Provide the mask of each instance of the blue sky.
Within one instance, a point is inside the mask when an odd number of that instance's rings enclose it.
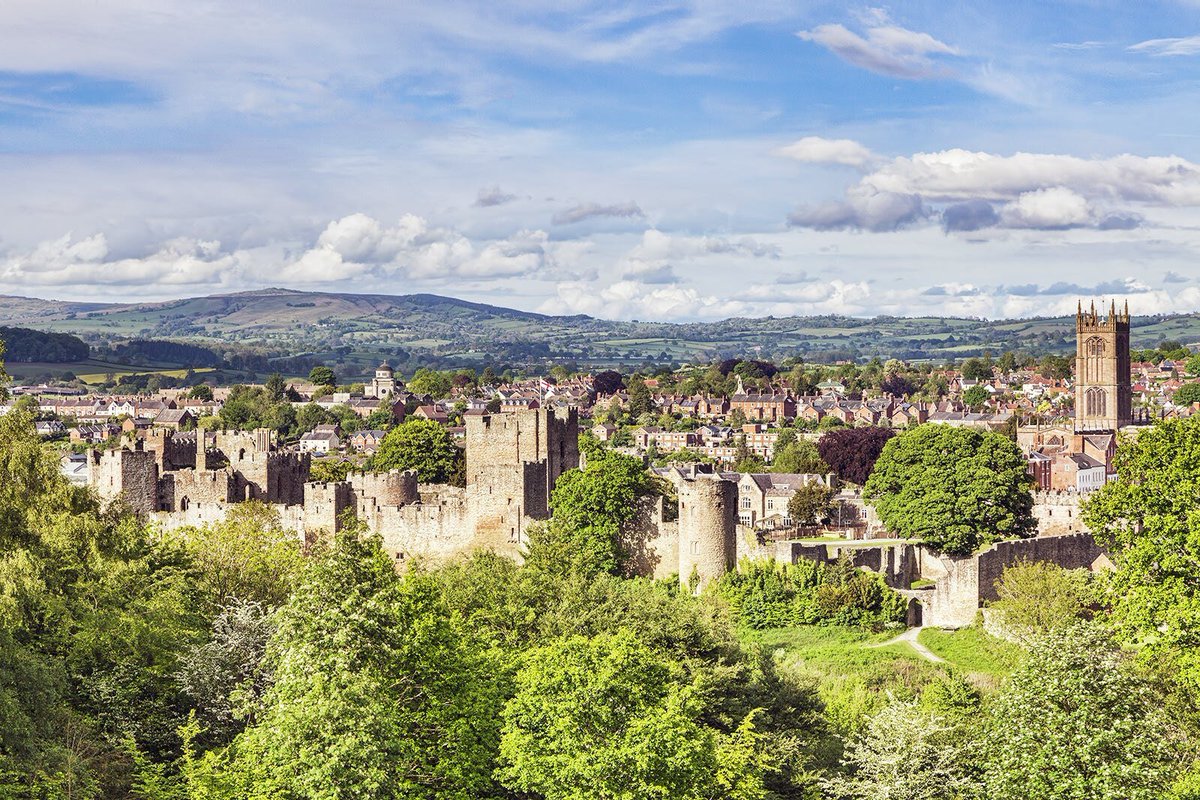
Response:
[[[769,314],[959,314],[995,317],[1069,312],[1079,295],[1128,299],[1135,313],[1200,309],[1200,2],[937,3],[653,2],[459,3],[95,0],[6,0],[0,17],[0,293],[67,299],[155,299],[274,286],[354,292],[432,292],[553,313],[678,320]]]

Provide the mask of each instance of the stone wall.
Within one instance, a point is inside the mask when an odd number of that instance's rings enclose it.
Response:
[[[656,579],[666,579],[677,573],[679,566],[679,526],[677,521],[664,522],[664,498],[660,496],[640,497],[636,515],[620,545],[627,556],[626,575],[652,577]]]
[[[1110,566],[1106,555],[1088,532],[996,543],[981,553],[965,558],[939,557],[946,574],[935,585],[925,604],[924,624],[945,627],[972,626],[983,603],[998,599],[995,586],[1005,568],[1022,561],[1053,563],[1065,569],[1104,569]]]
[[[1039,534],[1044,535],[1084,532],[1088,530],[1080,518],[1082,497],[1076,492],[1038,492],[1034,494],[1033,516],[1037,523]]]
[[[89,472],[88,481],[102,499],[110,501],[120,498],[137,514],[145,516],[157,510],[158,504],[158,468],[155,453],[144,449],[140,440],[133,449],[122,448],[108,451],[92,451],[89,455]]]

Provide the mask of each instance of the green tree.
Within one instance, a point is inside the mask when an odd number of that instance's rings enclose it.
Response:
[[[1086,615],[1095,594],[1091,587],[1089,573],[1085,570],[1067,570],[1049,562],[1020,562],[1005,568],[995,587],[999,598],[988,606],[1006,632],[1028,643],[1053,630],[1073,625]]]
[[[1140,800],[1164,798],[1176,774],[1185,766],[1180,760],[1181,742],[1164,712],[1162,699],[1153,684],[1137,674],[1126,655],[1101,631],[1093,626],[1082,625],[1050,632],[1032,648],[1028,656],[990,704],[984,750],[986,797],[1001,800],[1103,798]]]
[[[189,395],[190,398],[210,402],[213,400],[214,396],[212,388],[206,384],[199,384],[191,388]]]
[[[552,517],[548,523],[531,530],[527,558],[528,565],[552,574],[575,574],[589,577],[602,572],[618,574],[624,566],[627,528],[638,517],[639,499],[653,492],[653,486],[641,460],[615,452],[597,450],[582,469],[569,470],[560,476],[550,497]]]
[[[1065,356],[1051,355],[1043,356],[1039,366],[1039,371],[1042,376],[1049,379],[1057,379],[1062,380],[1070,377],[1073,371],[1073,362],[1071,358]]]
[[[452,384],[450,376],[444,373],[426,368],[422,368],[417,370],[412,379],[408,381],[407,387],[409,391],[418,394],[427,394],[436,399],[446,398],[451,394]]]
[[[351,462],[334,458],[328,457],[314,460],[311,467],[309,480],[317,482],[331,483],[345,481],[353,470],[353,466]]]
[[[822,459],[816,445],[807,439],[794,440],[781,448],[777,441],[775,455],[771,468],[771,472],[798,474],[829,474],[832,470]]]
[[[765,797],[761,768],[755,769],[754,741],[739,748],[750,753],[735,770],[724,769],[720,737],[700,723],[701,703],[673,664],[654,653],[629,630],[590,639],[576,636],[533,651],[516,678],[516,693],[504,709],[500,779],[510,789],[556,800],[639,798]],[[743,736],[753,740],[753,726],[746,726]]]
[[[311,431],[319,425],[326,424],[334,424],[338,419],[326,409],[315,403],[307,403],[296,412],[296,418],[295,422],[297,430],[301,433],[306,433]]]
[[[287,387],[287,383],[280,373],[276,372],[269,376],[264,386],[270,398],[274,402],[280,402],[284,400]]]
[[[1185,370],[1188,375],[1193,376],[1200,376],[1200,355],[1193,355],[1188,358],[1185,365]]]
[[[5,372],[3,359],[6,349],[5,341],[0,337],[0,401],[8,399],[8,390],[6,385],[9,380],[9,375]]]
[[[435,421],[414,417],[392,428],[384,438],[369,464],[371,469],[381,471],[397,469],[404,470],[413,469],[417,471],[418,479],[426,483],[444,483],[450,480],[463,457],[462,452],[453,442],[448,431]]]
[[[989,393],[981,385],[976,385],[966,390],[963,394],[963,402],[968,408],[977,410],[982,408],[986,403],[990,397]]]
[[[1181,386],[1177,389],[1172,397],[1172,401],[1177,405],[1186,406],[1200,401],[1200,383],[1189,383]]]
[[[1114,462],[1118,478],[1091,495],[1084,503],[1083,520],[1113,558],[1118,569],[1111,578],[1114,613],[1129,638],[1150,651],[1176,657],[1181,679],[1200,692],[1200,518],[1196,515],[1197,487],[1200,482],[1200,416],[1162,422],[1140,433],[1136,439],[1123,438]]]
[[[966,555],[1003,538],[1033,536],[1037,527],[1032,515],[1032,497],[1025,459],[1016,444],[1000,434],[928,423],[903,432],[887,442],[864,488],[864,497],[875,506],[885,526],[904,538],[920,539],[937,550],[952,555]]]
[[[337,385],[336,375],[330,367],[321,365],[311,368],[308,378],[309,382],[318,387],[333,387]]]
[[[417,572],[402,579],[381,549],[379,539],[352,527],[338,533],[331,548],[310,561],[299,588],[280,612],[279,627],[267,650],[267,664],[274,674],[255,724],[239,736],[234,745],[235,795],[250,800],[285,797],[336,798],[425,798],[482,796],[494,793],[491,776],[500,705],[492,686],[494,669],[456,626],[435,579]]]
[[[993,376],[990,359],[984,360],[976,358],[970,358],[962,365],[962,373],[963,377],[969,380],[990,380]]]
[[[258,501],[248,501],[231,507],[223,521],[199,527],[184,528],[180,533],[198,568],[197,587],[213,612],[236,600],[256,602],[268,608],[280,607],[293,589],[302,565],[301,542],[294,533],[282,527],[278,511]]]
[[[848,774],[831,777],[825,785],[830,797],[850,800],[958,800],[978,796],[979,784],[975,773],[967,725],[960,714],[946,714],[930,709],[917,700],[893,700],[879,712],[871,716],[863,730],[847,744],[843,762]]]
[[[809,482],[797,488],[788,502],[787,510],[794,524],[800,526],[811,526],[816,525],[827,519],[833,509],[833,502],[834,492],[817,482]]]
[[[628,404],[627,409],[628,413],[636,417],[651,412],[653,408],[650,390],[641,378],[631,378],[628,383]]]

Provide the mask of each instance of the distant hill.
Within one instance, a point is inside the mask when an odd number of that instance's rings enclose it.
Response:
[[[870,319],[839,316],[742,318],[700,323],[611,322],[583,315],[552,316],[427,294],[401,295],[353,294],[269,289],[153,303],[119,304],[74,303],[0,296],[0,323],[73,334],[95,343],[147,339],[166,339],[220,350],[220,344],[258,345],[282,354],[312,356],[341,363],[357,375],[385,357],[396,364],[533,364],[551,360],[600,365],[703,361],[719,357],[752,355],[777,360],[794,355],[820,361],[870,357],[942,360],[1011,349],[1039,354],[1074,350],[1074,317],[990,321],[949,317],[878,317]],[[1134,347],[1152,346],[1165,337],[1200,343],[1200,316],[1190,315],[1134,317]]]

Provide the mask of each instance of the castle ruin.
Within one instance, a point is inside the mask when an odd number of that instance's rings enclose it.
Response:
[[[308,541],[339,530],[349,513],[369,531],[380,534],[385,552],[398,561],[414,556],[441,558],[484,548],[520,559],[529,524],[550,519],[550,494],[563,472],[580,466],[578,411],[546,408],[465,417],[466,487],[419,483],[415,471],[353,474],[346,481],[327,483],[310,481],[311,455],[281,448],[271,430],[179,433],[157,429],[131,447],[89,453],[88,481],[105,500],[122,499],[131,509],[167,530],[220,522],[233,505],[254,499],[274,507],[284,526]],[[736,566],[737,485],[715,475],[693,475],[674,480],[679,498],[679,519],[665,522],[660,498],[655,509],[647,508],[642,545],[648,556],[636,572],[662,578],[676,573],[695,590]]]

